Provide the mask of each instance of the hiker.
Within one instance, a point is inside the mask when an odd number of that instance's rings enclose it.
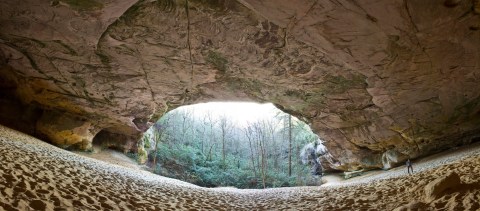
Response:
[[[413,171],[412,163],[409,158],[406,162],[407,170],[409,174],[411,174],[410,171],[410,169],[413,174]]]

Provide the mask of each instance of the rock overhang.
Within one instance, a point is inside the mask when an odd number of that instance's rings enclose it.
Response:
[[[33,133],[45,136],[55,143],[79,144],[80,148],[86,148],[98,131],[106,131],[123,143],[123,139],[135,139],[166,112],[181,105],[216,100],[244,100],[275,103],[279,108],[310,123],[314,131],[322,138],[332,154],[341,164],[335,168],[346,170],[365,168],[391,167],[409,157],[417,157],[467,142],[478,134],[480,117],[479,49],[480,43],[478,26],[480,18],[475,9],[478,1],[463,1],[447,6],[439,1],[388,1],[355,3],[351,2],[283,1],[174,1],[84,1],[56,1],[40,3],[29,1],[21,3],[2,2],[0,42],[1,77],[16,87],[3,88],[2,100],[14,105],[20,101],[27,107],[43,110],[35,115],[25,115],[34,126]]]

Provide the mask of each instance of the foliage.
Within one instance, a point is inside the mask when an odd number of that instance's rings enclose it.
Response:
[[[151,136],[150,134],[145,134],[143,138],[144,146],[145,149],[147,149],[151,148],[151,142],[150,144]]]
[[[325,92],[337,94],[346,92],[348,90],[354,88],[364,88],[366,87],[365,76],[359,75],[350,75],[348,79],[343,76],[334,76],[329,74],[325,77],[326,82],[322,88],[326,91]]]
[[[131,158],[133,160],[137,160],[138,158],[138,154],[136,153],[130,152],[128,152],[126,153],[127,157]]]
[[[138,144],[137,157],[137,162],[142,164],[146,162],[148,157],[147,151],[143,148],[144,145],[143,140]]]
[[[200,116],[191,111],[183,110],[175,110],[162,117],[152,128],[153,132],[145,138],[155,141],[144,141],[153,143],[147,148],[151,150],[149,160],[154,172],[165,176],[179,179],[205,187],[233,186],[239,188],[255,188],[282,187],[307,185],[310,172],[308,167],[300,162],[300,150],[306,144],[317,140],[318,138],[309,128],[306,124],[294,118],[288,118],[287,114],[278,114],[276,119],[268,120],[260,120],[244,125],[235,124],[227,116],[215,117],[209,114]],[[289,149],[288,133],[290,129],[293,147]],[[290,163],[292,169],[292,176],[288,173]],[[292,162],[289,163],[289,152],[292,156]],[[288,127],[288,121],[292,121],[291,127]]]

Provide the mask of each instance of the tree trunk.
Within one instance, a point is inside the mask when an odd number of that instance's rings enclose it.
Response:
[[[292,126],[291,115],[288,115],[288,121],[289,125],[288,129],[289,135],[289,152],[288,157],[289,155],[289,161],[288,172],[289,176],[292,176]]]
[[[212,143],[212,144],[209,150],[209,155],[208,153],[207,159],[210,161],[212,161],[212,150],[215,144],[216,143]]]
[[[225,152],[226,154],[225,149],[225,128],[222,127],[222,166],[225,170],[226,163],[225,162],[225,155],[226,157]]]
[[[266,187],[266,170],[267,166],[266,155],[266,145],[265,147],[267,136],[267,131],[264,124],[260,125],[261,124],[257,125],[258,140],[260,149],[261,165],[262,182],[264,190]]]
[[[201,146],[201,153],[204,154],[205,153],[204,150],[205,134],[205,127],[201,128],[204,129],[202,131]]]
[[[265,190],[266,186],[266,176],[265,172],[266,168],[265,159],[265,153],[264,144],[263,140],[260,140],[260,144],[261,158],[261,165],[262,181],[263,187]]]
[[[253,148],[252,143],[253,139],[252,141],[253,134],[250,134],[250,131],[245,130],[245,133],[247,137],[249,144],[250,151],[251,157],[250,155],[251,159],[252,167],[254,174],[255,180],[257,177],[257,173],[255,165],[254,150],[254,146]]]
[[[154,137],[155,141],[154,142],[155,145],[153,155],[154,155],[153,160],[153,172],[155,172],[157,167],[156,163],[157,159],[158,141],[160,141],[162,137],[162,134],[165,132],[163,127],[154,129]]]
[[[158,139],[156,139],[155,142],[155,146],[153,156],[154,154],[153,161],[153,172],[157,171],[156,170],[156,166],[157,168],[156,164],[157,152],[158,142],[157,144]]]

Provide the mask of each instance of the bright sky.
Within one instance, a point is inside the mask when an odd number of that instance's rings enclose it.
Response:
[[[195,116],[202,116],[210,112],[214,116],[219,117],[225,114],[228,117],[232,120],[240,124],[246,124],[249,122],[253,122],[260,119],[267,119],[274,118],[280,110],[277,109],[274,105],[270,103],[264,104],[253,103],[247,102],[211,102],[209,103],[204,103],[180,107],[179,109],[194,109]]]

